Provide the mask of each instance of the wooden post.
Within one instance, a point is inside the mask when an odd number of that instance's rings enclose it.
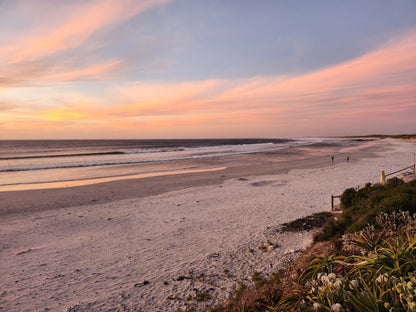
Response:
[[[413,153],[413,159],[414,161],[413,168],[412,172],[413,170],[413,176],[415,176],[416,162],[416,153]]]
[[[334,195],[331,195],[331,211],[335,210],[334,209]]]
[[[380,180],[381,184],[385,184],[385,174],[384,170],[382,170],[381,175],[381,179]]]

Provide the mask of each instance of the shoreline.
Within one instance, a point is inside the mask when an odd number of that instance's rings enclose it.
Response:
[[[257,271],[271,274],[298,256],[312,241],[312,232],[278,233],[282,224],[318,212],[330,209],[330,194],[337,194],[350,187],[378,181],[380,170],[391,170],[403,165],[415,149],[415,145],[392,141],[381,141],[376,147],[350,154],[351,162],[337,162],[332,166],[328,155],[285,163],[274,162],[229,167],[223,171],[198,174],[185,174],[172,177],[158,177],[110,182],[95,185],[71,188],[71,193],[58,193],[50,205],[36,209],[24,209],[9,213],[3,207],[0,258],[3,288],[0,292],[0,305],[5,311],[44,310],[99,311],[117,310],[170,311],[195,306],[196,311],[206,311],[208,307],[225,301],[231,292],[239,287],[240,283],[250,284],[253,272]],[[13,196],[15,205],[30,201],[22,195],[49,193],[41,191],[4,192]],[[125,198],[117,199],[111,194],[101,202],[91,202],[90,198],[97,198],[108,191]],[[196,294],[210,294],[205,302],[195,302]],[[63,207],[56,207],[65,196],[69,196]],[[266,244],[272,248],[259,249]]]
[[[0,215],[33,211],[40,211],[75,206],[104,203],[132,198],[139,198],[161,194],[171,191],[183,189],[195,186],[212,185],[218,185],[229,179],[233,179],[248,176],[258,176],[270,174],[280,174],[287,173],[294,169],[325,167],[331,165],[329,155],[317,156],[286,161],[273,161],[273,152],[264,152],[254,155],[243,155],[228,157],[221,159],[207,159],[196,164],[202,169],[191,169],[200,171],[189,173],[183,173],[168,175],[163,173],[159,176],[151,173],[151,176],[132,179],[126,176],[116,180],[78,186],[55,188],[45,188],[22,190],[0,191]],[[376,144],[376,146],[366,147],[362,150],[358,151],[344,152],[337,154],[337,158],[349,155],[352,163],[362,158],[377,157],[375,153],[385,148]],[[206,170],[223,167],[226,169],[211,172]],[[181,167],[182,161],[177,161],[179,169]],[[256,156],[261,160],[256,162]],[[34,201],[37,207],[33,206]],[[335,164],[340,161],[336,160]]]

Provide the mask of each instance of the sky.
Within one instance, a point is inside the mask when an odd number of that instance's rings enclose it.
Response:
[[[416,0],[287,1],[279,0],[51,0],[0,0],[0,139],[144,139],[167,138],[266,138],[416,133]]]

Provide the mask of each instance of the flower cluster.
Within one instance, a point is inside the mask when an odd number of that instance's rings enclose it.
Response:
[[[305,285],[310,287],[309,296],[310,300],[315,303],[313,303],[313,307],[314,311],[327,311],[329,310],[339,312],[344,310],[342,306],[339,302],[345,301],[344,294],[344,286],[345,284],[343,278],[337,277],[336,273],[318,273],[316,280],[310,280]]]

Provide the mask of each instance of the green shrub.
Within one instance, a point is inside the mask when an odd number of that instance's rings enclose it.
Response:
[[[369,183],[363,188],[358,191],[352,188],[345,190],[341,197],[341,202],[343,209],[343,214],[339,221],[329,221],[325,226],[322,231],[314,236],[314,242],[328,240],[334,237],[339,237],[346,232],[354,233],[361,230],[369,224],[375,224],[377,215],[382,212],[390,213],[401,211],[408,211],[412,213],[416,213],[416,180],[409,183],[405,183],[401,180],[396,178],[388,179],[388,183],[384,185],[377,184],[372,186]]]
[[[345,190],[341,196],[340,200],[343,207],[350,207],[352,206],[354,201],[356,200],[357,194],[356,190],[353,188],[349,188]]]

